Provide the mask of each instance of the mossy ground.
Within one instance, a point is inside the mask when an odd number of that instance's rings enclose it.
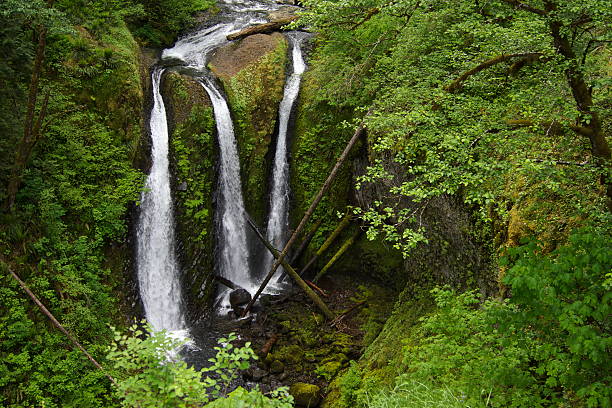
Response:
[[[327,295],[323,299],[337,315],[349,312],[332,327],[303,293],[296,292],[280,297],[263,299],[264,311],[260,312],[258,323],[240,332],[247,340],[252,341],[254,350],[260,350],[268,339],[275,333],[280,337],[267,355],[262,357],[258,365],[268,373],[262,381],[264,388],[269,385],[280,384],[290,385],[297,382],[316,384],[322,388],[323,394],[327,393],[327,386],[339,375],[349,367],[351,360],[357,360],[368,342],[377,335],[390,312],[395,292],[371,281],[355,286],[356,279],[338,274],[321,280],[321,286]]]

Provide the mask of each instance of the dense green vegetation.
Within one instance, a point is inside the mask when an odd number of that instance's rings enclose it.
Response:
[[[430,295],[428,289],[449,281],[423,277],[420,270],[406,269],[416,280],[407,285],[379,336],[367,347],[363,358],[334,383],[327,406],[609,406],[610,364],[609,313],[610,229],[609,70],[610,8],[600,2],[546,1],[308,1],[300,23],[314,28],[318,33],[311,71],[320,85],[314,98],[319,104],[363,118],[368,128],[368,157],[371,164],[356,188],[388,187],[366,207],[354,210],[368,226],[368,239],[389,242],[408,257],[426,242],[427,231],[423,227],[423,213],[436,199],[453,196],[461,199],[473,214],[479,239],[491,249],[493,257],[503,256],[497,277],[504,302],[443,290]],[[461,281],[460,287],[475,287],[476,282]],[[529,235],[539,240],[520,247]],[[590,230],[577,232],[581,226],[589,226]]]
[[[210,359],[211,365],[205,369],[197,371],[181,360],[173,357],[177,350],[184,345],[184,341],[173,339],[164,332],[157,332],[143,338],[144,331],[134,325],[129,330],[129,336],[115,332],[115,340],[109,350],[108,358],[114,363],[114,367],[123,373],[116,387],[116,393],[124,407],[145,408],[187,408],[196,406],[211,407],[232,407],[290,408],[293,401],[286,388],[280,388],[270,393],[270,396],[263,395],[258,389],[248,391],[240,387],[229,393],[231,384],[238,376],[240,371],[248,368],[251,360],[257,359],[248,342],[242,347],[236,347],[231,343],[238,338],[233,332],[226,338],[219,339],[219,346],[215,347],[216,356]]]
[[[12,0],[1,3],[0,14],[2,60],[0,64],[0,164],[0,200],[4,204],[0,222],[1,278],[0,300],[3,306],[0,313],[0,405],[10,407],[82,407],[115,405],[108,380],[77,351],[71,349],[69,341],[49,323],[6,272],[8,266],[20,275],[45,304],[97,359],[103,359],[113,334],[108,324],[123,326],[125,317],[126,276],[123,272],[130,259],[127,243],[127,209],[138,199],[143,179],[135,164],[141,157],[143,89],[140,74],[140,48],[127,26],[138,18],[159,19],[139,3],[126,1],[32,1]],[[171,39],[193,10],[188,2],[161,2],[166,8],[179,3],[185,10],[173,19],[166,35]],[[15,196],[10,193],[11,185],[17,186]]]

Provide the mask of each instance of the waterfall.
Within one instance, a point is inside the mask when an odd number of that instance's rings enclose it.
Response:
[[[274,162],[267,229],[267,239],[280,251],[286,244],[289,220],[289,169],[287,149],[287,141],[289,121],[294,104],[298,97],[302,75],[306,68],[303,58],[301,49],[302,33],[290,33],[288,37],[292,48],[292,72],[285,84],[283,97],[279,109],[279,128]],[[266,274],[271,268],[274,260],[271,254],[266,252],[263,274]],[[282,274],[278,271],[275,276],[277,283]]]
[[[212,102],[216,122],[220,152],[219,188],[220,196],[220,202],[217,208],[217,220],[219,238],[220,260],[218,267],[219,271],[222,275],[241,287],[253,292],[257,289],[257,283],[253,281],[250,275],[248,260],[248,248],[246,238],[246,224],[240,174],[240,166],[232,120],[227,102],[210,79],[204,77],[203,84]]]
[[[252,277],[249,265],[249,251],[240,173],[240,166],[233,126],[227,102],[211,78],[206,65],[211,51],[226,43],[226,35],[254,24],[265,22],[267,12],[278,8],[276,4],[245,0],[223,0],[218,3],[223,11],[216,20],[216,24],[200,29],[178,40],[174,46],[163,51],[162,55],[163,67],[175,66],[188,68],[191,75],[200,80],[211,100],[216,122],[219,146],[218,198],[216,212],[218,244],[218,273],[253,293],[258,286],[257,280]],[[155,330],[164,330],[187,333],[185,320],[181,308],[182,300],[174,238],[174,225],[168,161],[168,127],[166,121],[166,112],[159,88],[164,68],[156,68],[152,74],[154,105],[151,114],[150,124],[152,143],[152,167],[143,194],[137,236],[137,269],[141,295],[147,318]],[[301,75],[305,68],[301,53],[298,34],[291,34],[289,38],[292,46],[293,72],[288,79],[280,109],[279,135],[274,166],[274,179],[270,206],[269,237],[278,247],[284,243],[288,220],[288,197],[287,130],[290,113],[298,94]],[[226,295],[223,303],[228,304]]]
[[[157,68],[152,72],[153,98],[153,106],[150,118],[150,131],[152,143],[152,166],[141,197],[141,207],[137,231],[137,273],[141,297],[144,306],[146,318],[154,330],[164,330],[177,333],[186,329],[185,322],[181,307],[181,290],[175,251],[173,210],[170,183],[168,152],[168,130],[165,107],[159,90],[163,69]]]

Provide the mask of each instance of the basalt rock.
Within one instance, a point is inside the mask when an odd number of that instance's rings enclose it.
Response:
[[[236,310],[242,306],[246,305],[251,299],[251,294],[246,290],[241,288],[231,291],[229,297],[230,304],[232,309]]]
[[[245,203],[246,209],[257,224],[262,225],[264,220],[266,210],[269,174],[271,169],[273,151],[270,146],[276,130],[279,104],[282,98],[285,79],[285,68],[287,61],[287,42],[282,34],[274,33],[270,35],[259,34],[231,43],[216,50],[210,61],[210,69],[220,80],[228,99],[228,103],[234,119],[234,125],[241,168],[241,175],[244,197],[250,197]]]

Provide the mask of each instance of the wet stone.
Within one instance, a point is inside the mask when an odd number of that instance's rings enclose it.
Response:
[[[251,380],[257,382],[261,381],[267,374],[265,371],[257,367],[251,367],[243,374],[246,378]]]
[[[230,293],[229,299],[231,307],[236,310],[241,306],[243,306],[249,303],[251,299],[250,293],[246,290],[241,288],[234,290]]]

